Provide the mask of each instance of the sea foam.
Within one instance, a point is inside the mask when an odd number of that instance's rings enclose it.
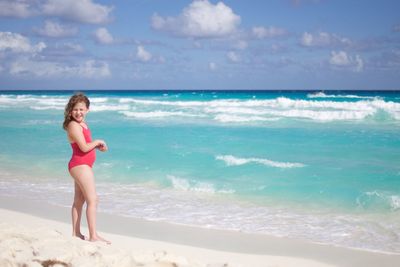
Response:
[[[147,118],[157,118],[170,117],[179,116],[190,117],[194,117],[198,116],[194,114],[190,114],[182,112],[172,112],[156,110],[157,111],[145,112],[138,112],[126,111],[122,111],[119,113],[123,114],[128,117],[133,118],[142,118],[140,119]]]
[[[280,162],[267,159],[259,158],[241,158],[230,155],[219,155],[215,157],[217,160],[221,160],[225,162],[227,166],[238,166],[251,163],[255,163],[264,165],[272,167],[283,168],[288,168],[305,167],[305,165],[301,163]]]
[[[183,100],[178,97],[173,99],[143,99],[136,97],[90,97],[92,104],[90,110],[96,112],[104,111],[117,112],[126,117],[144,120],[158,118],[166,118],[170,121],[180,117],[186,117],[199,118],[189,122],[230,124],[235,123],[254,125],[261,125],[280,120],[305,120],[317,122],[354,121],[366,122],[375,121],[400,121],[400,103],[389,101],[376,97],[349,95],[327,95],[322,92],[308,95],[306,99],[293,99],[286,96],[281,96],[271,99],[243,99],[233,98],[205,100]],[[36,110],[60,110],[64,109],[69,97],[63,96],[23,95],[4,94],[0,96],[0,107],[25,107]],[[347,98],[347,101],[338,101],[334,98]]]
[[[393,119],[400,120],[400,104],[375,98],[371,100],[347,101],[342,102],[322,100],[324,101],[291,99],[286,97],[279,97],[275,99],[267,99],[261,100],[253,99],[249,100],[229,99],[202,101],[141,100],[143,99],[128,98],[120,99],[120,103],[129,103],[136,107],[150,109],[152,113],[156,109],[160,109],[164,112],[181,112],[180,117],[185,113],[195,115],[199,117],[207,117],[212,120],[224,123],[235,122],[265,122],[287,118],[292,119],[305,119],[319,122],[364,120],[372,117],[379,112],[384,112]]]
[[[382,208],[389,209],[393,211],[396,211],[400,209],[400,195],[394,195],[390,193],[387,192],[374,190],[375,191],[369,191],[365,192],[359,196],[356,200],[357,205],[362,208],[378,208],[376,209]]]
[[[367,96],[349,95],[328,95],[323,92],[317,92],[315,93],[311,93],[306,96],[309,98],[345,98],[362,99],[373,99],[378,97]]]
[[[230,189],[226,189],[218,190],[215,187],[212,183],[202,182],[186,179],[178,177],[171,175],[167,175],[167,179],[171,182],[174,189],[182,190],[185,191],[189,191],[205,193],[221,193],[228,194],[235,193],[235,191]]]

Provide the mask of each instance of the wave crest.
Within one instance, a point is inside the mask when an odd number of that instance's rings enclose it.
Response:
[[[349,95],[328,95],[323,92],[318,92],[314,93],[311,93],[306,96],[309,98],[345,98],[362,99],[377,99],[377,97],[367,96]]]
[[[91,110],[95,112],[104,111],[118,112],[126,117],[144,120],[148,120],[156,118],[167,118],[171,120],[192,117],[191,122],[227,124],[232,123],[255,125],[263,125],[274,121],[287,120],[306,120],[320,123],[341,121],[382,122],[400,121],[400,102],[386,101],[380,97],[347,95],[328,95],[322,92],[318,93],[310,94],[304,99],[293,99],[286,96],[282,96],[271,99],[237,99],[233,98],[221,99],[197,99],[193,100],[177,99],[152,98],[128,97],[101,97],[97,96],[89,97],[92,103]],[[14,95],[1,94],[0,99],[0,108],[28,108],[36,110],[63,110],[68,100],[68,96],[30,95]],[[343,98],[338,100],[335,98]]]
[[[358,197],[356,201],[358,206],[363,208],[367,208],[376,207],[376,208],[383,207],[391,210],[394,211],[400,210],[400,196],[398,195],[393,195],[385,192],[377,191],[367,191],[369,192],[365,192],[360,196]]]
[[[299,163],[283,162],[273,161],[268,159],[258,158],[240,158],[230,155],[219,155],[215,157],[218,160],[220,160],[225,162],[227,166],[238,166],[251,163],[255,163],[264,165],[272,167],[283,168],[292,168],[305,167],[306,165]]]
[[[186,191],[190,191],[202,193],[213,193],[211,194],[218,193],[231,194],[236,192],[233,190],[227,190],[223,189],[221,190],[217,190],[213,184],[211,183],[195,181],[182,178],[171,175],[167,175],[167,179],[171,182],[174,189]]]

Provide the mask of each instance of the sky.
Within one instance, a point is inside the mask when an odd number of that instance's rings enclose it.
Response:
[[[102,89],[212,89],[258,89],[367,90],[378,89],[400,90],[400,0],[225,0],[221,1],[205,0],[184,1],[178,0],[0,0],[0,90],[36,89],[77,90]]]

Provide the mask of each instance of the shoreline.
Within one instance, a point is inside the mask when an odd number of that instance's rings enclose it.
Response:
[[[124,189],[125,184],[120,182],[114,183],[108,181],[100,180],[96,186],[101,200],[99,211],[108,214],[115,214],[119,217],[130,218],[142,218],[147,221],[154,222],[161,221],[179,226],[223,230],[253,234],[280,237],[336,247],[388,254],[400,254],[396,228],[390,228],[390,224],[398,226],[399,213],[384,214],[374,213],[368,214],[334,211],[327,209],[320,212],[312,206],[293,206],[276,204],[272,202],[265,205],[265,210],[259,208],[260,204],[251,201],[222,196],[215,194],[193,194],[190,190],[175,188],[164,190],[156,184],[135,184]],[[70,177],[61,176],[55,180],[51,180],[51,175],[45,174],[26,174],[28,170],[21,170],[17,171],[4,168],[3,187],[4,196],[23,196],[31,200],[47,202],[59,207],[69,207],[72,194]],[[381,231],[382,237],[379,231],[383,225],[385,232]],[[313,221],[314,217],[318,219],[318,224]],[[180,207],[186,208],[184,213]],[[355,227],[345,228],[349,225]],[[6,190],[11,190],[9,195]],[[196,206],[201,201],[202,205]]]
[[[305,241],[264,235],[203,228],[137,219],[101,213],[98,213],[98,229],[105,237],[113,241],[112,247],[116,246],[123,249],[141,246],[145,243],[149,250],[173,250],[177,254],[190,259],[194,258],[202,262],[206,259],[215,262],[226,262],[230,266],[302,266],[301,262],[308,266],[393,266],[400,261],[400,254],[383,253],[318,244]],[[47,203],[32,201],[27,202],[22,198],[0,196],[0,222],[11,223],[16,221],[11,218],[22,217],[16,222],[26,227],[32,227],[32,221],[38,221],[43,224],[60,229],[66,236],[70,236],[70,212],[69,208],[54,206]],[[82,229],[86,232],[86,220],[82,218]],[[120,243],[121,239],[127,239]]]

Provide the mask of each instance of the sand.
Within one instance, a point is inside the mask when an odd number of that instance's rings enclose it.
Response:
[[[0,266],[115,266],[122,267],[126,266],[165,267],[257,267],[302,266],[306,267],[349,266],[396,266],[400,261],[400,255],[372,252],[311,243],[304,241],[260,235],[218,230],[207,229],[121,217],[99,213],[98,220],[98,229],[101,235],[113,242],[110,246],[100,242],[95,243],[71,237],[70,212],[68,208],[59,207],[20,198],[0,196]],[[83,227],[83,233],[87,233],[87,228]],[[86,226],[86,220],[81,223]]]

